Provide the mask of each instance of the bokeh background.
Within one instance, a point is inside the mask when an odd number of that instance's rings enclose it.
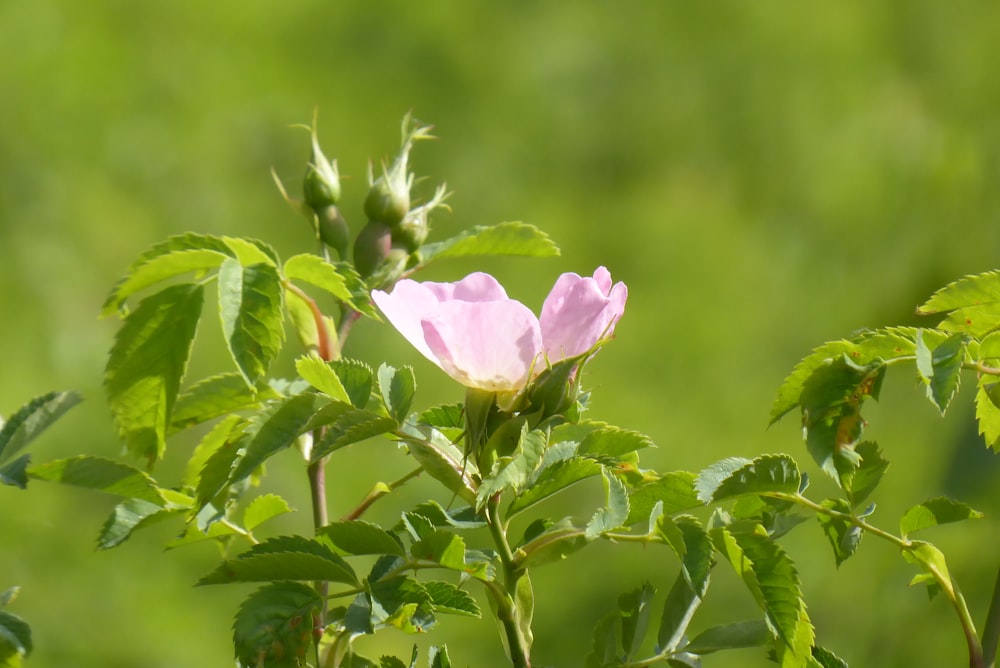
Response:
[[[99,381],[116,323],[95,317],[109,287],[136,254],[170,234],[192,231],[268,238],[284,256],[312,248],[304,223],[278,197],[269,170],[295,185],[308,155],[307,134],[289,126],[309,121],[318,106],[320,139],[346,175],[344,212],[358,230],[366,161],[394,152],[405,111],[435,125],[441,140],[419,144],[412,161],[425,195],[442,179],[454,190],[453,213],[433,220],[438,240],[472,225],[522,219],[546,230],[563,248],[559,259],[487,262],[516,297],[537,308],[558,273],[607,265],[631,290],[617,340],[589,367],[595,417],[650,434],[660,447],[643,455],[650,468],[698,470],[725,456],[789,451],[812,473],[817,494],[831,489],[805,455],[795,417],[766,429],[771,397],[790,368],[815,345],[863,327],[917,323],[913,308],[945,281],[997,267],[1000,224],[999,5],[987,2],[639,2],[262,2],[7,0],[0,11],[0,413],[52,389],[78,388],[88,399],[32,448],[38,461],[84,452],[119,456]],[[163,552],[177,526],[151,528],[112,552],[96,552],[94,538],[114,503],[110,497],[38,483],[25,492],[0,487],[0,590],[17,583],[24,590],[12,610],[32,622],[37,647],[29,666],[115,668],[231,665],[230,618],[249,588],[192,588],[218,557],[208,545]],[[889,374],[881,403],[869,408],[870,430],[893,463],[874,520],[892,528],[903,509],[939,494],[958,496],[988,513],[977,525],[942,528],[929,537],[943,547],[981,625],[1000,556],[998,463],[977,438],[969,387],[942,421],[904,370]],[[959,665],[965,661],[960,629],[945,601],[906,585],[913,572],[891,547],[871,539],[837,571],[818,525],[809,522],[783,542],[796,561],[820,640],[855,666]],[[536,574],[538,664],[581,666],[594,624],[622,593],[648,579],[665,592],[677,569],[668,551],[599,544]],[[417,367],[419,408],[457,399],[457,389],[390,331],[366,323],[355,329],[349,348],[355,356]],[[345,451],[332,462],[334,512],[351,506],[375,481],[406,469],[389,444],[372,443]],[[486,624],[450,619],[421,643],[448,641],[456,665],[503,665],[497,634]],[[749,597],[723,564],[694,629],[755,614]],[[301,510],[284,529],[308,531],[306,488],[293,456],[275,459],[270,486]],[[192,373],[210,373],[228,364],[215,331],[204,326]],[[707,658],[706,666],[767,666],[760,651]],[[563,510],[588,516],[599,501],[599,486],[583,487]],[[452,263],[431,270],[426,277],[452,281],[480,264]],[[189,446],[181,439],[156,476],[169,482]],[[412,638],[389,634],[370,651],[407,651]],[[381,501],[372,518],[391,521],[402,499]]]

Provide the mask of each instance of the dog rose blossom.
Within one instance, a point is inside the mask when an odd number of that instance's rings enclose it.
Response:
[[[624,310],[628,290],[624,283],[613,284],[607,268],[599,267],[592,277],[582,277],[574,273],[562,274],[545,300],[540,319],[524,304],[508,297],[503,287],[490,274],[474,273],[454,283],[399,281],[391,292],[374,291],[371,297],[389,321],[417,350],[464,386],[485,391],[507,393],[520,391],[549,363],[584,354],[602,339],[610,335]]]

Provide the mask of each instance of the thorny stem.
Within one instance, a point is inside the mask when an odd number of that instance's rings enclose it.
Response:
[[[863,519],[852,514],[840,512],[823,506],[799,494],[780,493],[774,492],[763,495],[773,498],[792,502],[818,513],[847,523],[890,542],[903,551],[909,552],[916,560],[920,562],[937,583],[955,608],[967,642],[970,668],[988,668],[982,647],[977,636],[977,632],[966,602],[957,585],[952,578],[938,569],[935,565],[924,560],[915,549],[915,543],[903,537],[894,535],[868,523]]]

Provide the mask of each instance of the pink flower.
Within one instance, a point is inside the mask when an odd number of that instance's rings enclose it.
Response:
[[[613,285],[607,268],[599,267],[591,278],[571,273],[561,275],[544,302],[540,319],[524,305],[507,297],[505,290],[491,275],[475,272],[455,283],[420,282],[405,280],[398,282],[391,293],[373,291],[372,298],[390,322],[419,351],[463,386],[494,392],[518,392],[549,363],[584,354],[613,332],[614,326],[623,313],[628,290],[622,282]]]

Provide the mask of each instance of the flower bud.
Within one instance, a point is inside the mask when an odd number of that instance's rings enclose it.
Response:
[[[362,277],[369,277],[386,259],[390,253],[392,243],[391,236],[391,228],[384,223],[376,220],[369,220],[360,232],[355,240],[353,250],[354,266]]]
[[[341,260],[346,260],[350,233],[349,228],[337,205],[332,204],[316,212],[317,234],[324,244],[336,250]]]
[[[540,421],[563,413],[573,406],[580,394],[580,377],[579,368],[583,355],[562,360],[544,370],[528,388],[528,407],[527,412],[540,412]]]
[[[437,208],[449,208],[443,202],[451,194],[446,191],[446,185],[442,184],[437,189],[433,198],[425,204],[415,208],[408,212],[399,225],[393,228],[392,234],[393,244],[406,249],[410,253],[416,252],[425,242],[429,233],[429,225],[428,220],[430,212]]]
[[[303,193],[305,202],[318,214],[321,210],[338,202],[341,195],[341,187],[336,160],[330,162],[319,147],[315,121],[311,129],[312,145],[310,161],[307,167],[303,182]]]
[[[415,176],[408,172],[408,157],[415,141],[431,138],[430,127],[412,123],[412,117],[408,114],[403,118],[401,148],[393,163],[387,168],[383,162],[381,175],[375,180],[370,164],[368,174],[370,187],[364,203],[364,210],[369,219],[393,226],[399,225],[410,210],[410,192]]]

